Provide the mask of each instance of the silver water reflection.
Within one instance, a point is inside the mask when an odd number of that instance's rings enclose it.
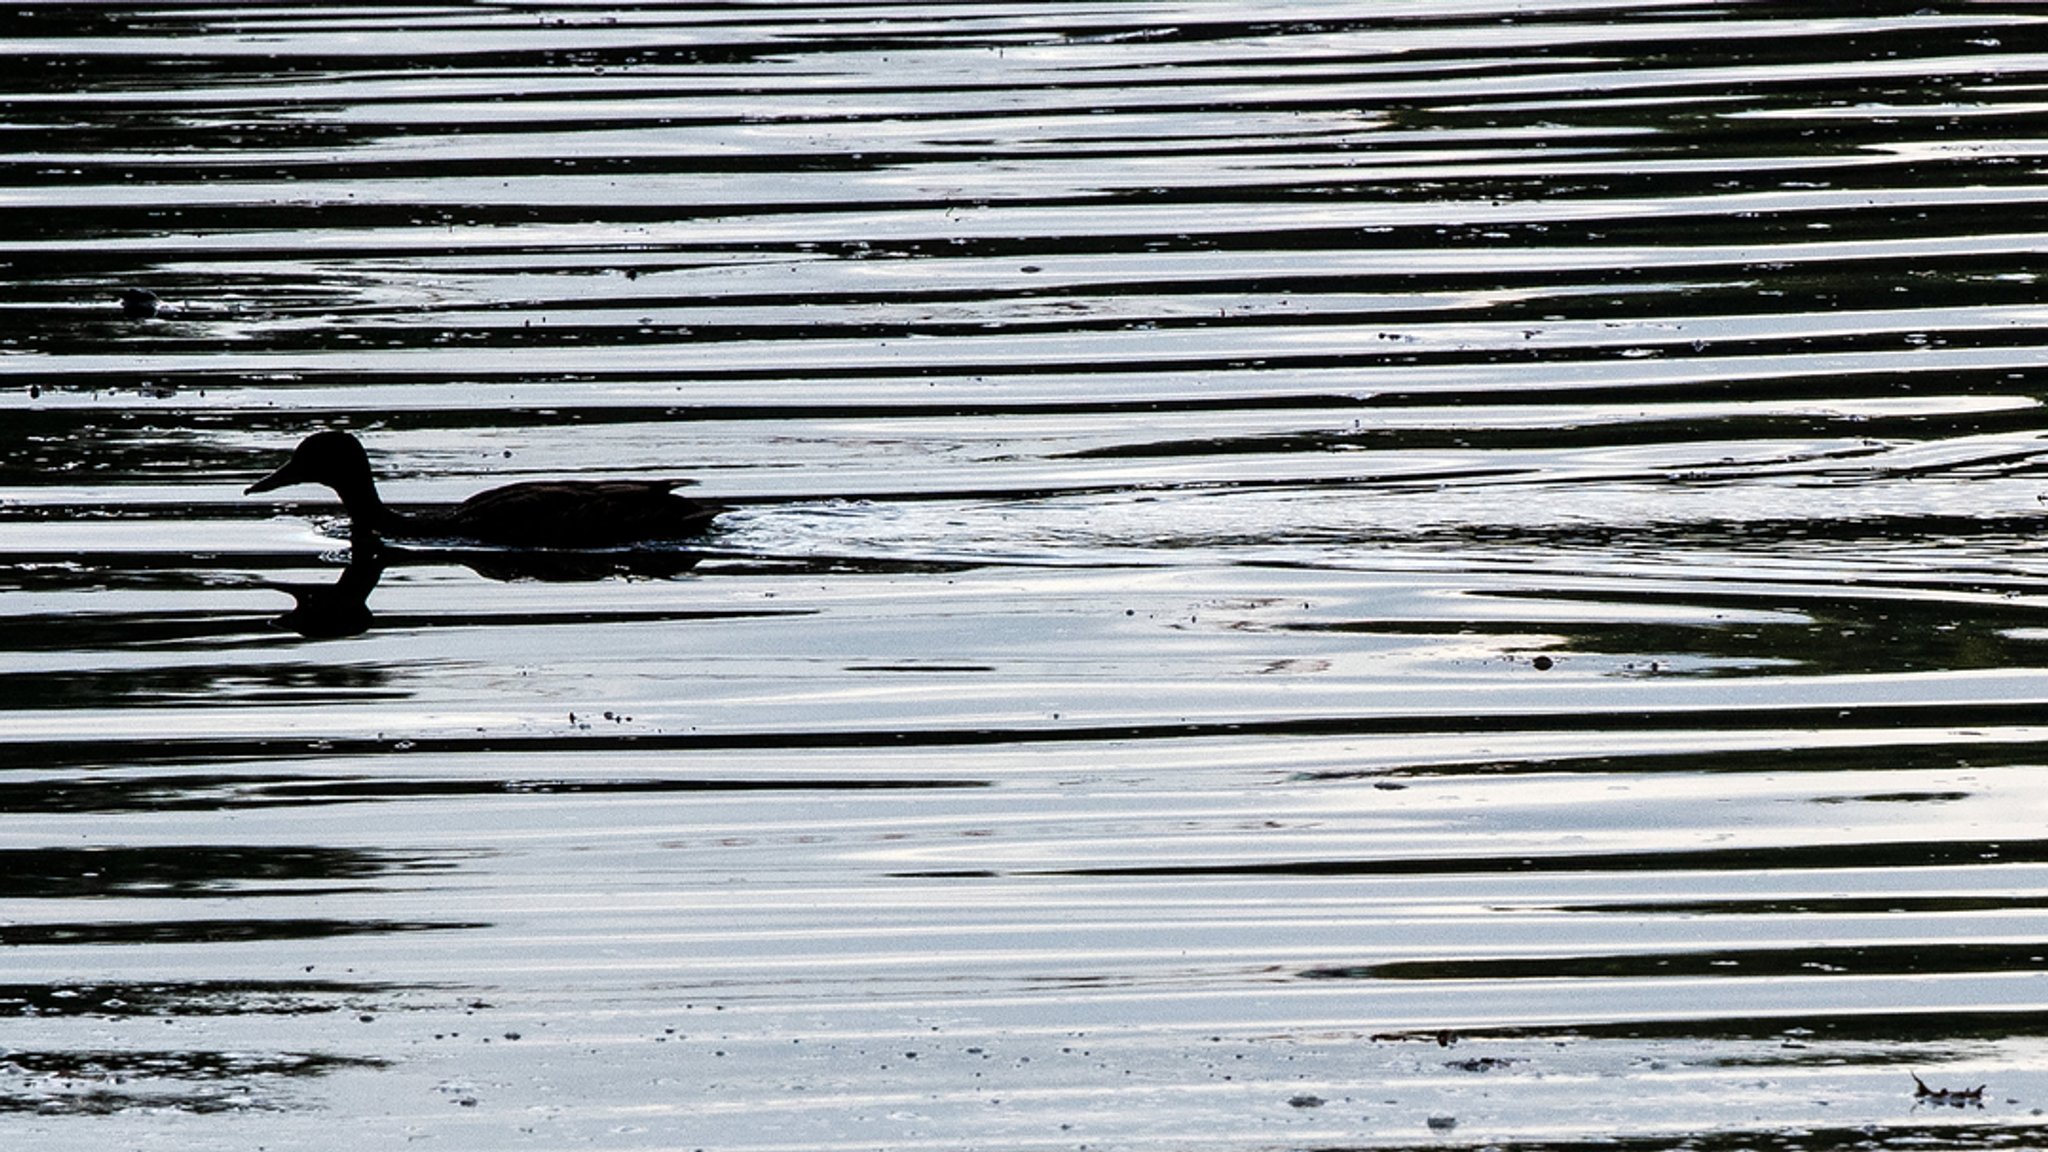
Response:
[[[972,4],[600,9],[32,7],[9,17],[0,183],[0,853],[6,853],[0,1129],[36,1147],[159,1146],[192,1149],[429,1141],[452,1147],[1381,1146],[1973,1148],[2036,1138],[2048,959],[2039,333],[2041,15],[2025,6],[1492,5]],[[628,555],[438,548],[356,553],[324,493],[277,504],[241,492],[310,431],[359,433],[395,502],[436,505],[518,478],[692,475],[728,513],[689,549]]]

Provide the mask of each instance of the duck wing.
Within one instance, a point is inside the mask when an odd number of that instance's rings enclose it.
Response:
[[[435,520],[435,528],[466,539],[517,547],[560,548],[615,547],[639,543],[687,539],[701,534],[722,509],[673,493],[678,481],[662,480],[539,481],[517,483],[478,493]]]

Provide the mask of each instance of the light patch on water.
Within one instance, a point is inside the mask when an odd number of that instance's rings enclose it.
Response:
[[[2039,400],[2038,14],[2021,7],[1814,16],[1716,4],[1438,0],[1404,9],[1166,1],[1100,6],[202,9],[26,8],[9,40],[0,356],[0,983],[0,1130],[9,1146],[212,1149],[425,1143],[464,1148],[1454,1147],[1961,1148],[2026,1145],[2040,1129],[2048,925]],[[436,541],[370,560],[323,489],[244,494],[311,430],[355,431],[393,503],[440,505],[511,480],[672,477],[728,509],[701,540],[618,552],[541,554]],[[156,316],[123,314],[128,288],[158,293]]]

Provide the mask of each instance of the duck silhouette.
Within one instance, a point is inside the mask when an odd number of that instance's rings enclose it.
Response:
[[[386,506],[378,494],[367,454],[357,437],[342,431],[322,431],[305,438],[284,465],[245,489],[250,495],[302,483],[320,483],[336,492],[349,516],[353,541],[375,548],[385,538],[485,544],[521,548],[570,549],[610,548],[687,539],[701,535],[724,508],[675,494],[672,490],[692,481],[672,479],[640,480],[565,480],[521,482],[487,490],[451,507],[404,513]]]
[[[352,549],[352,555],[340,578],[331,585],[278,584],[273,587],[292,596],[295,606],[271,623],[310,639],[334,639],[357,635],[367,631],[373,618],[368,606],[368,599],[386,567],[386,555],[382,549],[373,546]]]

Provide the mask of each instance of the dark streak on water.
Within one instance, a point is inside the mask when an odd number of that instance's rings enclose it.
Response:
[[[237,1149],[422,1144],[441,1147],[1866,1149],[2028,1147],[2048,1106],[2048,733],[2041,335],[2048,22],[2030,5],[956,3],[910,5],[372,6],[30,5],[0,19],[0,780],[0,1141],[11,1147]],[[441,547],[350,559],[345,528],[319,494],[242,495],[301,435],[336,426],[364,436],[396,504],[448,502],[504,477],[686,474],[732,512],[690,549],[538,556]],[[123,316],[127,288],[157,292],[159,316]]]

